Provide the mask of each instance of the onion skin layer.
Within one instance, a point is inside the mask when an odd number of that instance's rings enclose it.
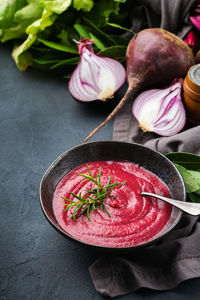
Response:
[[[139,32],[136,36],[131,39],[127,48],[126,57],[126,66],[127,78],[129,86],[126,93],[119,103],[107,118],[99,126],[95,128],[83,142],[83,143],[89,140],[98,130],[109,122],[117,113],[122,107],[126,101],[133,99],[134,95],[137,91],[151,87],[165,86],[170,83],[176,78],[184,78],[186,75],[188,70],[194,63],[194,57],[191,49],[185,42],[175,35],[165,30],[158,28],[154,28],[150,29],[145,29]]]

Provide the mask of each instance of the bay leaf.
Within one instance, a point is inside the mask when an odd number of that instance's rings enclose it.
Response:
[[[197,171],[200,170],[200,156],[191,153],[183,152],[173,152],[165,154],[167,155],[165,156],[172,161],[172,162],[182,166],[189,170],[193,170]]]
[[[199,185],[195,178],[193,176],[191,172],[182,166],[177,164],[175,164],[175,165],[181,174],[181,175],[183,178],[185,184],[186,190],[187,193],[191,193],[196,191],[199,190]]]
[[[188,194],[191,201],[193,202],[200,203],[200,194],[197,194],[196,192],[194,193],[190,193]]]

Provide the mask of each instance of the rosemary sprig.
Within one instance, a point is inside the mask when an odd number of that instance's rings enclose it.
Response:
[[[108,216],[111,217],[104,204],[105,199],[111,195],[111,193],[116,186],[121,185],[122,185],[122,188],[126,183],[126,179],[123,184],[119,182],[111,183],[112,176],[110,176],[105,186],[102,185],[101,180],[101,166],[100,166],[98,174],[94,177],[88,165],[86,165],[88,170],[89,174],[85,174],[79,173],[83,178],[84,177],[83,183],[85,181],[89,181],[93,182],[96,186],[97,187],[84,191],[86,192],[84,196],[82,198],[81,191],[78,195],[71,192],[71,193],[78,201],[71,200],[64,197],[60,197],[66,201],[65,205],[66,207],[64,211],[66,211],[70,209],[70,208],[74,208],[73,214],[72,214],[71,218],[76,219],[76,215],[78,217],[83,214],[86,213],[88,219],[90,222],[90,211],[94,212],[97,208],[99,208],[103,211],[105,211]]]

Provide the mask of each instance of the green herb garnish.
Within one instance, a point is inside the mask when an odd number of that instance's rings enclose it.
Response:
[[[75,220],[77,215],[78,217],[83,214],[86,213],[88,219],[90,222],[90,212],[93,212],[98,208],[102,209],[101,210],[106,212],[109,217],[111,217],[104,204],[105,199],[111,195],[111,193],[116,186],[120,185],[124,186],[127,182],[125,180],[123,184],[119,182],[111,183],[112,176],[110,176],[105,186],[102,185],[101,180],[101,168],[100,166],[99,171],[96,177],[94,177],[88,165],[87,166],[87,167],[89,174],[84,174],[80,173],[78,174],[85,178],[83,181],[89,181],[93,182],[96,186],[96,187],[89,190],[86,190],[86,194],[82,197],[81,192],[77,195],[72,192],[70,193],[79,201],[74,201],[61,196],[61,198],[68,202],[64,204],[66,207],[64,211],[66,211],[74,207],[74,211],[71,217]]]

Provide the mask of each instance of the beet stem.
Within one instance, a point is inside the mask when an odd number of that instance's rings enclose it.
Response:
[[[127,100],[131,99],[135,93],[138,89],[138,85],[133,85],[135,86],[129,86],[125,94],[118,104],[115,108],[101,124],[97,127],[86,137],[82,143],[84,143],[88,141],[96,132],[110,121],[118,112],[123,106]]]

